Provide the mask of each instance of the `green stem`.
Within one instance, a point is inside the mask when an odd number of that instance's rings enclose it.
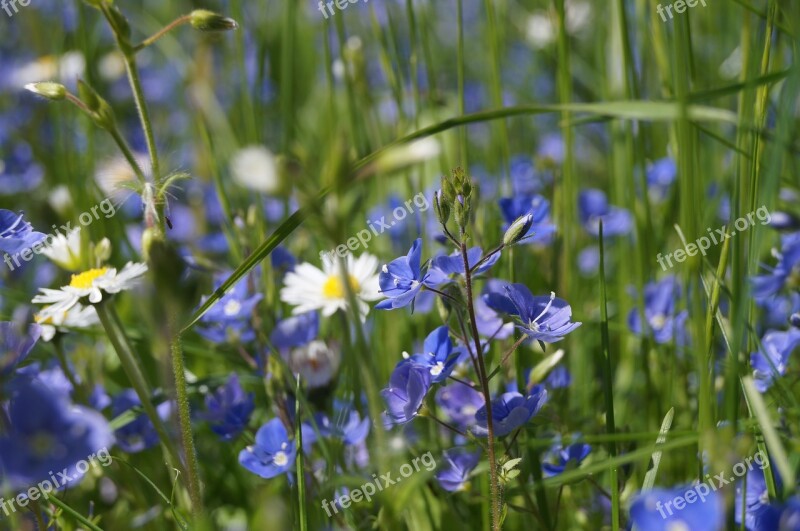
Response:
[[[472,284],[472,276],[468,260],[467,247],[462,234],[461,253],[464,265],[467,300],[467,307],[469,314],[479,371],[479,377],[484,398],[487,421],[487,448],[490,470],[491,513],[492,529],[496,531],[500,530],[501,505],[499,481],[495,451],[495,442],[491,396],[484,358],[477,326],[474,306]]]
[[[173,372],[175,384],[178,412],[181,434],[181,441],[185,457],[189,486],[189,492],[192,503],[192,512],[195,517],[199,516],[203,506],[198,460],[192,431],[190,406],[188,396],[183,350],[181,343],[181,334],[176,334],[171,345],[171,352]],[[170,317],[170,331],[177,329],[177,326]]]
[[[153,424],[162,443],[175,463],[181,462],[178,454],[156,409],[151,400],[152,393],[139,367],[138,361],[124,332],[119,324],[119,319],[113,307],[107,300],[95,306],[99,319],[115,350],[122,366],[141,402],[145,412]]]
[[[133,48],[134,53],[139,51],[152,44],[172,30],[190,21],[191,15],[185,15],[180,17],[169,24],[150,37],[146,39],[141,43]]]

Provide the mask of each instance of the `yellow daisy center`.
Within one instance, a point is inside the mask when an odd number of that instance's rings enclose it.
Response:
[[[72,276],[71,278],[70,287],[81,289],[86,289],[91,288],[94,281],[95,280],[105,274],[108,270],[108,268],[95,268]]]
[[[342,280],[340,275],[336,274],[328,277],[323,286],[322,291],[324,297],[331,299],[343,299],[346,295]],[[356,279],[352,275],[348,275],[350,286],[354,293],[358,293],[360,290],[360,285]]]

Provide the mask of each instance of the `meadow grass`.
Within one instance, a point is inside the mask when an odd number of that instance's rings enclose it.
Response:
[[[0,208],[23,212],[36,231],[77,217],[109,193],[97,175],[120,175],[103,169],[111,159],[134,167],[115,199],[118,214],[81,231],[82,268],[98,267],[90,252],[105,237],[112,243],[108,263],[147,262],[149,271],[141,289],[98,304],[98,324],[41,341],[23,366],[59,359],[80,404],[97,383],[111,395],[133,386],[143,403],[106,416],[115,431],[149,416],[155,435],[147,451],[114,451],[118,463],[76,487],[0,521],[0,526],[27,530],[50,519],[62,529],[370,529],[622,529],[631,526],[631,504],[643,493],[701,482],[759,452],[770,457],[762,477],[772,506],[792,506],[800,453],[797,360],[765,391],[757,389],[750,354],[762,349],[767,329],[790,331],[796,286],[792,272],[779,291],[791,308],[777,325],[770,317],[784,300],[755,298],[750,279],[778,261],[769,252],[797,227],[797,41],[800,6],[789,0],[709,0],[664,22],[650,0],[361,0],[324,18],[315,3],[271,0],[214,2],[33,2],[7,21],[0,10],[1,49],[0,145],[9,187],[23,180],[10,165],[22,144],[31,148],[27,165],[42,168],[41,184],[23,192],[0,192]],[[472,275],[460,276],[427,311],[371,309],[364,320],[358,311],[359,292],[347,273],[336,280],[345,309],[321,318],[318,338],[341,353],[341,364],[322,388],[312,389],[293,371],[291,355],[274,344],[273,331],[292,311],[281,292],[286,278],[275,258],[280,250],[319,267],[319,253],[345,244],[388,208],[390,196],[402,202],[424,192],[430,203],[353,253],[369,252],[384,265],[405,254],[416,237],[422,237],[422,262],[455,249],[440,242],[434,194],[459,166],[472,178],[472,205],[459,237],[487,252],[501,243],[506,226],[498,199],[521,196],[518,178],[526,171],[549,204],[555,235],[546,243],[508,245],[490,272],[474,279],[477,299],[491,277],[526,285],[537,296],[552,292],[569,303],[577,328],[559,342],[530,341],[512,349],[521,334],[482,343],[484,370],[468,361],[453,374],[493,396],[544,381],[555,365],[569,370],[569,385],[548,385],[548,404],[511,435],[493,438],[501,480],[493,481],[484,438],[456,435],[432,389],[419,416],[406,425],[384,428],[382,393],[404,352],[414,353],[432,330],[446,322],[454,340],[473,336]],[[441,468],[443,452],[461,444],[482,451],[467,488],[451,494],[424,468],[363,502],[329,515],[320,504],[431,451]],[[297,448],[314,438],[312,454],[299,453],[288,472],[266,480],[242,466],[240,452],[256,444],[258,427],[278,417]],[[0,270],[0,320],[20,320],[38,289],[66,285],[71,276],[38,257],[19,272]],[[222,441],[201,417],[207,397],[235,374],[256,405],[236,436]],[[212,340],[201,332],[232,288],[244,285],[260,298],[238,337]],[[349,402],[372,426],[362,448],[323,436],[315,413],[331,410],[334,400]],[[776,223],[758,222],[665,271],[657,260],[764,205]],[[247,146],[266,146],[273,153],[276,185],[267,193],[234,177],[231,161]],[[581,223],[583,192],[602,189],[610,204],[631,216],[624,231],[608,216]],[[542,472],[556,442],[591,444],[590,454],[554,476]],[[237,21],[234,31],[196,32],[186,14],[202,6]],[[21,89],[25,82],[62,81],[77,101],[41,101]],[[649,286],[674,274],[669,313],[652,320]],[[736,488],[720,490],[725,529],[746,529],[735,509]],[[673,180],[661,188],[651,180],[654,162],[674,163]],[[84,66],[52,68],[67,52],[83,56]],[[213,232],[224,244],[222,252],[200,242]],[[166,398],[174,407],[161,421],[156,406]],[[116,117],[110,122],[94,98],[106,101]],[[148,42],[173,20],[177,27]],[[130,47],[120,15],[130,24]],[[780,529],[764,522],[746,528]],[[544,148],[556,137],[556,155]]]

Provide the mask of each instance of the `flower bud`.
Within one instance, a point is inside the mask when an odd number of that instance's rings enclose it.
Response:
[[[193,27],[201,31],[212,32],[234,30],[238,28],[237,22],[230,18],[224,17],[211,11],[202,9],[194,10],[190,15],[190,22]]]
[[[533,215],[530,213],[520,217],[511,224],[504,234],[503,241],[504,246],[510,246],[520,241],[528,232],[532,226],[533,222]]]
[[[53,82],[41,82],[37,83],[30,83],[25,85],[25,89],[33,93],[53,101],[59,101],[65,99],[67,93],[66,89],[62,84]]]
[[[111,256],[112,247],[111,243],[109,239],[104,237],[99,243],[95,245],[94,252],[95,258],[98,264],[102,264],[107,262]]]
[[[446,225],[450,218],[451,213],[451,209],[449,205],[444,200],[442,196],[442,190],[435,191],[434,200],[434,204],[435,212],[440,223],[444,226]]]
[[[82,80],[78,79],[78,95],[80,99],[87,107],[90,111],[96,112],[100,105],[100,98],[94,90]]]
[[[799,328],[800,328],[800,312],[796,312],[798,313],[794,313],[791,315],[789,320],[792,326]]]

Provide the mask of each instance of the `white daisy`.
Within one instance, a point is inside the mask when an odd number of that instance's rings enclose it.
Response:
[[[37,314],[34,319],[41,327],[42,332],[41,337],[43,341],[48,342],[54,337],[57,331],[64,331],[63,329],[87,328],[95,325],[99,323],[99,319],[94,306],[84,306],[77,304],[67,310],[56,314],[48,313],[47,315]]]
[[[38,304],[50,304],[40,314],[44,320],[50,317],[56,318],[73,307],[82,299],[88,297],[89,303],[96,304],[102,301],[104,292],[108,294],[115,294],[132,288],[136,282],[148,269],[145,263],[129,263],[118,273],[116,268],[109,268],[105,267],[88,270],[72,276],[70,284],[58,290],[40,288],[41,294],[33,298],[32,302]]]
[[[296,307],[292,310],[295,315],[319,309],[325,317],[330,316],[338,310],[347,308],[347,293],[344,285],[340,260],[325,255],[322,259],[322,270],[309,263],[303,263],[295,267],[295,271],[285,274],[285,285],[280,292],[281,300]],[[357,300],[360,314],[363,320],[369,311],[368,301],[375,301],[381,298],[377,270],[379,263],[376,257],[367,252],[355,259],[348,253],[345,266],[350,285]]]
[[[42,253],[59,266],[68,271],[76,271],[80,269],[81,259],[81,248],[80,227],[71,231],[65,236],[59,232],[57,236],[53,237],[52,234],[48,239],[47,246],[42,249]]]
[[[248,146],[235,153],[230,163],[230,169],[234,180],[241,185],[251,190],[270,194],[275,192],[281,187],[276,159],[272,152],[263,146]]]

